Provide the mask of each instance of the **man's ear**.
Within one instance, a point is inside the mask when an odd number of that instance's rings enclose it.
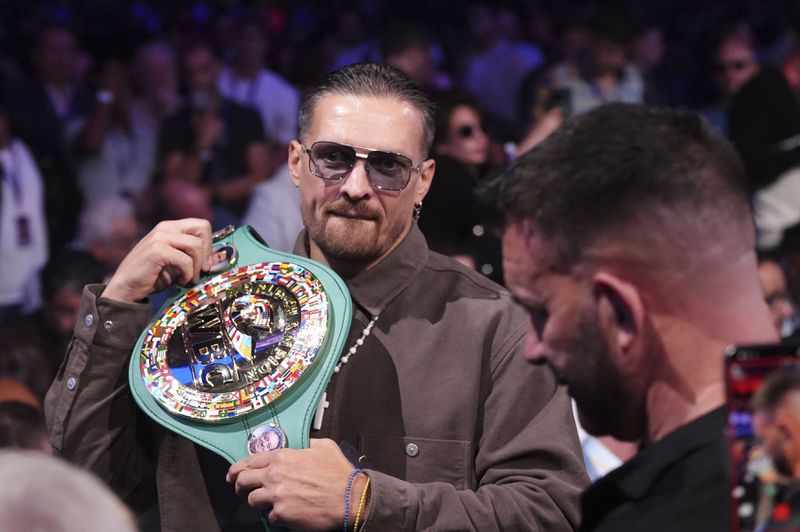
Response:
[[[427,159],[421,163],[420,179],[417,183],[415,195],[415,203],[421,202],[430,188],[435,171],[436,164],[434,159]]]
[[[615,326],[615,338],[613,338],[620,350],[625,351],[630,349],[643,332],[646,312],[641,294],[636,286],[608,272],[599,271],[592,275],[592,282],[594,294],[600,305],[608,309],[611,320]]]
[[[304,150],[302,144],[296,140],[292,140],[289,145],[288,150],[288,167],[292,182],[298,189],[300,185],[300,175],[301,165],[303,161]]]

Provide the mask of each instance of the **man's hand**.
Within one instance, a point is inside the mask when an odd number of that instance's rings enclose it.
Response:
[[[101,296],[116,301],[132,303],[140,301],[150,294],[161,290],[178,281],[183,284],[199,281],[200,271],[210,268],[211,242],[211,224],[206,220],[194,218],[161,222],[136,245],[122,262]]]
[[[233,464],[229,470],[226,480],[235,486],[237,494],[247,499],[249,505],[269,512],[269,522],[293,528],[325,530],[341,528],[343,523],[347,482],[354,468],[343,454],[335,442],[328,439],[312,439],[309,450],[282,449],[252,455]],[[366,474],[358,474],[351,486],[349,523],[353,523],[359,502],[359,497],[366,482]]]

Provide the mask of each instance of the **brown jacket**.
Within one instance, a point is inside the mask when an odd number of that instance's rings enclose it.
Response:
[[[417,227],[383,262],[347,282],[356,307],[347,347],[353,344],[371,318],[380,315],[371,335],[330,383],[327,392],[328,406],[321,429],[311,435],[348,442],[366,457],[372,482],[372,500],[366,526],[368,530],[569,530],[577,528],[579,495],[587,482],[568,398],[547,369],[526,364],[521,352],[527,317],[502,288],[447,258],[429,251]],[[192,443],[154,427],[134,408],[125,380],[125,368],[132,346],[148,319],[146,305],[120,305],[98,297],[103,287],[88,287],[84,294],[81,317],[66,361],[47,396],[46,411],[52,444],[61,454],[96,471],[140,511],[159,499],[162,529],[170,531],[218,530]],[[302,234],[296,252],[304,253]]]

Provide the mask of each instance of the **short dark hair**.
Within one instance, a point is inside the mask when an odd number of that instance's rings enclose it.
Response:
[[[743,248],[752,249],[754,236],[742,166],[732,147],[718,136],[700,116],[687,111],[655,108],[634,104],[613,103],[568,120],[547,139],[522,156],[483,191],[501,225],[529,220],[538,232],[555,244],[556,261],[575,263],[590,244],[602,237],[614,236],[646,219],[649,233],[656,237],[681,231],[681,238],[698,236],[694,244],[717,238],[712,231],[736,238]]]
[[[389,66],[375,63],[358,63],[346,66],[333,72],[317,86],[305,95],[300,106],[298,122],[299,138],[305,140],[308,136],[312,116],[316,106],[322,98],[331,94],[382,97],[395,98],[410,104],[419,110],[423,119],[423,133],[422,146],[423,156],[427,155],[433,142],[434,130],[434,114],[432,104],[427,96],[412,79],[399,70]]]
[[[750,409],[753,411],[774,411],[789,392],[796,391],[800,392],[800,373],[788,371],[778,371],[768,376],[753,396],[750,402]]]

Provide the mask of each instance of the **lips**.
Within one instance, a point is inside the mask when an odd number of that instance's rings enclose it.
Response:
[[[340,205],[330,205],[325,211],[327,215],[356,220],[361,220],[370,221],[378,218],[378,214],[371,209],[361,204],[350,204]]]

